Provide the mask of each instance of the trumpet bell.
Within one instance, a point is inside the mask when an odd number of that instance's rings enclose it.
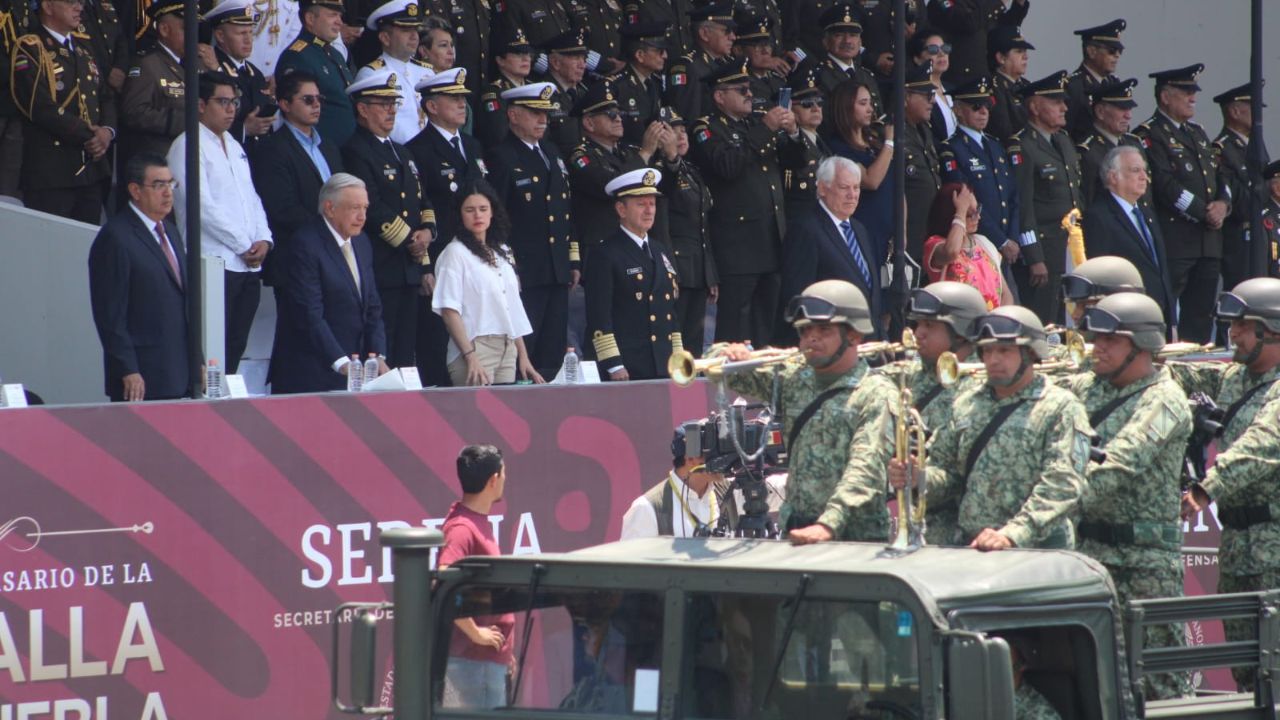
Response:
[[[936,362],[936,368],[937,378],[940,384],[944,387],[952,387],[959,379],[959,364],[957,358],[953,352],[949,351],[945,351],[938,358]]]

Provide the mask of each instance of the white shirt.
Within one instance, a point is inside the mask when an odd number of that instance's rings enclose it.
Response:
[[[460,133],[456,130],[451,132],[439,126],[432,123],[428,123],[444,140],[448,144],[452,147],[454,138],[460,138]],[[469,157],[464,157],[465,160],[469,162],[472,159]],[[465,156],[466,151],[464,147],[462,151]],[[460,140],[459,147],[462,144]]]
[[[716,493],[710,484],[701,498],[672,471],[666,480],[673,485],[671,506],[673,533],[674,537],[681,538],[693,537],[697,524],[712,525],[711,520],[719,518],[719,509],[716,503]],[[653,505],[642,494],[631,505],[624,515],[622,522],[621,540],[658,537],[657,517]],[[688,517],[691,512],[697,521]]]
[[[944,121],[945,126],[944,130],[948,138],[953,135],[958,125],[958,120],[953,109],[953,101],[950,95],[943,92],[935,92],[933,102],[939,109]]]
[[[647,235],[643,237],[637,236],[625,227],[620,225],[620,229],[643,251],[645,251],[645,244],[648,242]]]
[[[390,136],[392,140],[403,145],[413,138],[425,127],[427,117],[420,107],[421,95],[414,89],[420,81],[434,76],[433,70],[412,61],[401,61],[383,52],[378,59],[383,62],[382,67],[391,70],[395,75],[400,88],[402,104],[397,112],[394,126]],[[361,80],[377,71],[371,64],[363,67],[357,72],[355,80]]]
[[[258,272],[261,268],[250,268],[240,256],[251,248],[254,242],[261,240],[274,243],[262,203],[254,187],[246,154],[241,145],[228,133],[216,134],[200,123],[200,195],[202,239],[201,251],[204,256],[221,258],[229,272]],[[186,178],[186,136],[184,132],[173,140],[168,153],[168,164],[176,179]],[[180,228],[186,228],[186,187],[180,182],[174,193],[174,206]]]
[[[520,296],[519,281],[513,265],[500,255],[496,256],[497,267],[492,266],[476,255],[461,241],[455,238],[441,253],[435,266],[436,286],[432,298],[432,311],[443,316],[443,309],[456,310],[461,316],[469,341],[481,336],[496,335],[515,339],[533,332]],[[453,362],[462,352],[451,337],[448,345],[447,362]]]

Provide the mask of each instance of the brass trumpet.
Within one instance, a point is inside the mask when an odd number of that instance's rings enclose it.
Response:
[[[895,425],[895,453],[897,458],[907,469],[907,478],[915,479],[915,468],[925,466],[927,430],[920,412],[915,408],[911,390],[904,385],[900,390],[900,402]],[[897,553],[911,552],[925,545],[924,530],[927,497],[925,483],[922,479],[918,488],[919,503],[913,509],[911,481],[903,488],[897,490],[897,527],[895,537],[888,548]],[[917,453],[913,459],[911,445],[914,438]]]
[[[1070,372],[1077,370],[1087,359],[1089,348],[1079,333],[1067,329],[1064,334],[1067,351],[1067,359],[1043,361],[1035,364],[1035,371],[1043,373]],[[936,363],[936,375],[939,383],[945,387],[951,387],[963,376],[985,377],[985,366],[980,362],[960,363],[954,353],[947,351],[940,355]]]
[[[1156,359],[1161,360],[1173,359],[1189,355],[1205,354],[1214,352],[1218,349],[1213,344],[1199,344],[1191,342],[1174,342],[1165,344],[1163,348],[1156,353]]]
[[[674,351],[668,360],[667,368],[670,378],[679,386],[684,387],[690,385],[700,374],[710,377],[752,370],[773,364],[791,361],[801,356],[801,351],[797,348],[782,349],[770,348],[752,351],[750,359],[742,361],[730,361],[719,353],[723,346],[713,346],[706,357],[696,360],[690,352],[683,350]]]
[[[919,347],[913,332],[909,327],[903,330],[901,342],[875,341],[864,343],[858,345],[858,353],[860,357],[879,355],[890,355],[905,354],[909,356],[913,355]]]

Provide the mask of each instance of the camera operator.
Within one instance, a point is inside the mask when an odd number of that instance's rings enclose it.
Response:
[[[788,496],[780,511],[783,525],[792,544],[806,544],[836,539],[882,542],[888,538],[889,519],[886,507],[884,468],[893,450],[893,406],[898,396],[889,380],[871,373],[868,364],[859,358],[857,346],[873,329],[868,302],[856,286],[846,281],[826,280],[811,285],[789,302],[784,318],[797,329],[806,363],[725,376],[728,386],[736,392],[766,400],[774,396],[774,372],[778,373],[781,384],[776,412],[782,419],[789,457]],[[728,345],[722,352],[728,361],[750,360],[751,352],[742,344]]]
[[[686,429],[682,426],[675,429],[671,444],[673,469],[666,478],[637,498],[623,516],[621,540],[661,536],[683,537],[709,536],[721,522],[723,513],[730,534],[737,527],[737,508],[732,495],[730,486],[722,474],[708,471],[703,456],[686,457]]]
[[[1219,593],[1247,592],[1280,586],[1280,507],[1273,513],[1266,501],[1276,493],[1271,489],[1254,487],[1261,481],[1275,477],[1280,449],[1277,442],[1274,403],[1264,412],[1269,397],[1274,397],[1280,375],[1280,278],[1254,278],[1240,283],[1232,291],[1219,294],[1216,317],[1230,322],[1229,337],[1234,346],[1233,363],[1168,362],[1169,368],[1188,395],[1201,391],[1223,408],[1216,464],[1202,483],[1193,485],[1183,500],[1183,518],[1207,508],[1211,500],[1218,500],[1218,519],[1223,525],[1219,554]],[[1246,621],[1228,620],[1224,624],[1228,641],[1239,640],[1254,636]],[[1233,669],[1233,675],[1244,688],[1253,687],[1253,669]]]

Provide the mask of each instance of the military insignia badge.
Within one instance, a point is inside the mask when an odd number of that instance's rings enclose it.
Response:
[[[678,86],[686,85],[688,83],[688,79],[687,74],[683,73],[678,73],[671,76],[671,84]]]
[[[1090,436],[1083,432],[1076,431],[1073,438],[1071,454],[1073,463],[1078,471],[1082,472],[1086,469],[1090,454],[1090,449],[1092,445],[1092,440]]]
[[[710,134],[708,129],[704,127],[699,129],[695,135],[695,139],[699,142],[705,142],[710,138]]]
[[[587,167],[590,163],[589,158],[584,154],[578,156],[574,159],[574,163],[578,168],[583,168]]]

